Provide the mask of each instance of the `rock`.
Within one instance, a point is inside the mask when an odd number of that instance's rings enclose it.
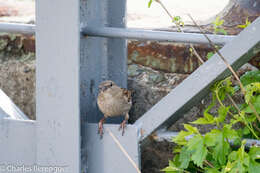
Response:
[[[156,71],[148,67],[146,67],[139,65],[135,65],[135,71],[139,71],[138,75],[133,76],[129,75],[128,80],[128,88],[133,91],[133,105],[131,110],[130,111],[130,117],[129,122],[132,123],[138,119],[141,116],[155,104],[166,95],[176,86],[183,80],[188,76],[187,74],[167,73]]]
[[[141,160],[142,173],[162,173],[160,170],[167,166],[170,159],[171,161],[173,157],[172,150],[175,144],[164,141],[166,142],[161,142],[151,141],[150,145],[142,148],[141,151],[141,156],[142,162]]]
[[[12,60],[0,64],[0,87],[13,101],[30,119],[35,119],[35,61],[23,61],[25,62]]]

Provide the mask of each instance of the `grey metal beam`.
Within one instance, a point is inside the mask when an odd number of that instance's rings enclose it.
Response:
[[[108,37],[112,38],[131,39],[146,40],[150,40],[167,41],[172,42],[195,43],[207,43],[207,41],[203,36],[202,34],[192,33],[166,32],[168,31],[159,31],[140,29],[127,28],[121,29],[123,28],[115,28],[118,26],[114,25],[110,25],[114,27],[84,27],[82,30],[82,34],[88,36]],[[18,33],[27,34],[34,34],[35,32],[35,25],[29,24],[6,23],[0,23],[0,32]],[[216,35],[210,34],[208,35],[215,44],[219,44],[223,45],[235,38],[237,36],[232,36]],[[116,12],[116,10],[111,10],[111,12]]]
[[[35,25],[30,24],[26,24],[10,23],[0,23],[0,32],[16,33],[29,34],[34,34],[35,32]]]
[[[209,93],[211,87],[214,82],[223,78],[230,74],[230,73],[226,66],[219,56],[215,54],[213,57],[202,65],[194,72],[166,96],[162,99],[148,111],[139,119],[134,124],[139,127],[142,133],[143,139],[145,138],[160,127],[167,127],[171,125],[193,106]],[[255,55],[260,52],[260,42],[259,44],[260,36],[259,32],[260,28],[260,18],[258,18],[248,27],[244,30],[235,38],[230,42],[223,47],[220,51],[227,61],[235,70],[237,69],[249,60]]]
[[[98,85],[103,81],[108,79],[116,82],[119,86],[123,87],[127,87],[127,47],[125,39],[112,38],[82,37],[80,43],[81,48],[80,57],[81,88],[81,92],[80,105],[83,124],[85,120],[92,123],[99,121],[103,116],[97,107],[96,100],[98,92]],[[124,19],[125,15],[126,1],[118,0],[111,0],[105,1],[101,3],[95,0],[90,0],[86,1],[81,1],[81,24],[85,26],[88,25],[94,26],[97,28],[109,25],[125,28],[125,23]],[[121,118],[117,118],[113,119],[109,119],[107,122],[117,123],[121,121]]]
[[[8,117],[13,119],[22,120],[29,120],[29,118],[19,109],[5,93],[0,89],[0,119],[4,117]]]
[[[153,134],[153,139],[159,142],[165,141],[172,142],[172,139],[178,135],[179,133],[180,132],[164,131],[159,131],[161,130],[157,131],[157,132]],[[252,145],[260,147],[260,142],[259,140],[251,139],[245,139],[246,141],[246,146],[252,146]],[[192,135],[186,137],[186,140],[188,140],[192,138]],[[232,140],[231,143],[232,145]]]
[[[165,31],[159,31],[140,29],[135,29],[127,28],[127,29],[111,27],[104,27],[88,26],[82,29],[82,33],[86,36],[108,37],[113,38],[124,38],[128,39],[147,40],[154,40],[161,41],[174,42],[193,43],[208,44],[208,42],[202,34],[192,33],[169,32]],[[230,36],[218,35],[208,34],[209,38],[216,44],[219,44],[223,45],[229,42],[234,38],[237,36]]]
[[[57,166],[66,169],[61,172],[71,173],[80,173],[80,101],[79,103],[80,96],[79,92],[80,88],[79,73],[80,42],[79,41],[80,37],[79,0],[46,0],[42,1],[36,1],[36,57],[36,104],[37,136],[37,165]]]
[[[80,44],[80,102],[81,120],[82,144],[81,142],[82,150],[81,154],[82,156],[82,171],[88,171],[87,162],[92,162],[86,153],[87,141],[92,140],[92,138],[85,138],[86,126],[86,122],[97,123],[103,116],[97,107],[96,100],[98,92],[98,85],[104,80],[109,79],[114,81],[119,85],[123,87],[127,87],[127,51],[126,40],[121,38],[81,37]],[[85,1],[80,1],[81,5],[80,12],[80,20],[82,26],[91,26],[99,28],[99,27],[110,26],[125,28],[126,0],[109,0],[100,2],[95,0],[87,0]],[[106,123],[118,123],[122,121],[122,117],[107,119]]]
[[[25,165],[32,166],[36,164],[36,122],[31,120],[17,120],[6,118],[2,118],[4,119],[0,119],[0,154],[1,152],[0,161],[0,173],[13,172],[9,170],[7,166],[18,166]],[[18,172],[20,173],[24,172],[22,170]]]
[[[87,167],[89,173],[119,173],[123,172],[128,173],[138,173],[134,166],[130,162],[130,161],[117,144],[114,139],[110,136],[109,131],[114,135],[121,145],[126,151],[130,157],[136,165],[140,170],[140,163],[139,146],[138,142],[139,142],[137,134],[137,128],[132,125],[128,125],[124,136],[122,136],[121,131],[118,131],[119,125],[115,125],[109,124],[104,125],[104,134],[102,140],[97,133],[97,128],[98,130],[97,124],[85,124],[86,128],[86,133],[87,143]]]

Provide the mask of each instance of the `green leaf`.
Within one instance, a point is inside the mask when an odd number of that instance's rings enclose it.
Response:
[[[180,153],[181,151],[181,147],[180,149],[178,145],[177,148],[173,148],[173,153]]]
[[[230,161],[234,161],[238,159],[238,155],[237,151],[233,151],[229,154],[228,159]]]
[[[224,22],[224,20],[220,20],[220,17],[218,15],[213,23],[215,27],[216,26],[222,26]]]
[[[214,150],[215,159],[219,161],[218,162],[222,165],[224,165],[226,162],[226,156],[229,152],[230,147],[228,142],[224,141],[218,143],[217,144]]]
[[[242,28],[243,29],[247,27],[244,25],[237,25],[238,28]]]
[[[257,95],[259,96],[255,96],[257,97],[255,98],[253,103],[252,103],[257,112],[260,113],[260,95]],[[249,107],[251,106],[248,106],[242,110],[245,111],[247,113],[253,113],[253,110]]]
[[[249,168],[249,172],[252,173],[258,173],[260,169],[260,165],[259,161],[255,161],[260,159],[260,147],[251,147],[249,153],[250,159]]]
[[[191,152],[192,154],[191,159],[194,163],[195,164],[200,167],[202,167],[203,163],[203,162],[205,159],[207,155],[208,150],[207,149],[204,144],[204,141],[203,136],[199,135],[197,135],[195,136],[188,141],[187,146],[187,150]]]
[[[167,173],[179,173],[180,171],[181,170],[177,167],[175,165],[173,161],[169,160],[169,166],[161,170],[162,171],[166,172]]]
[[[225,167],[223,171],[221,172],[227,173],[225,172],[230,172],[234,165],[235,164],[232,164],[229,160]]]
[[[188,168],[190,160],[191,153],[189,153],[191,152],[187,150],[187,147],[183,147],[181,150],[179,157],[179,160],[181,164],[180,163],[180,168],[183,168],[184,169]]]
[[[214,129],[210,131],[211,132],[206,133],[204,139],[205,145],[209,147],[214,146],[216,145],[214,144],[216,144],[219,133],[217,130]]]
[[[210,105],[209,106],[204,112],[204,118],[200,118],[190,123],[195,124],[214,124],[215,122],[214,117],[210,114],[208,112],[210,108],[211,110],[212,105],[213,107],[215,103],[214,103]]]
[[[150,8],[153,1],[154,0],[149,0],[148,4],[148,8]]]
[[[208,58],[206,59],[210,59],[214,54],[214,52],[208,52],[206,57]]]
[[[260,167],[260,163],[254,161],[250,161],[248,171],[249,169],[249,173],[259,173]]]
[[[193,153],[191,158],[196,165],[200,167],[203,167],[203,163],[206,157],[208,152],[207,148],[203,145],[200,145],[194,153]]]
[[[218,15],[213,23],[214,30],[214,34],[221,33],[225,34],[226,36],[227,32],[222,28],[222,26],[224,22],[223,18],[221,21],[219,16]]]
[[[221,28],[219,28],[218,31],[218,33],[224,33],[222,34],[227,35],[227,31],[225,29]]]
[[[243,29],[249,26],[251,23],[248,19],[247,17],[246,20],[245,24],[239,25],[237,25],[238,28],[242,28]]]
[[[236,172],[242,173],[247,172],[250,162],[249,161],[249,154],[245,152],[245,145],[246,141],[244,140],[243,139],[241,147],[237,150],[239,151],[234,151],[230,154],[228,158],[232,165],[231,172],[237,173]]]
[[[199,134],[199,132],[197,128],[198,127],[194,127],[188,124],[184,124],[184,128],[188,131],[196,134]]]
[[[208,124],[213,124],[214,123],[214,119],[210,121],[206,120],[208,119],[202,118],[200,118],[190,123],[195,124],[203,124],[201,125],[205,124],[203,125]]]
[[[232,140],[238,138],[239,138],[239,136],[236,130],[232,129],[231,126],[230,127],[227,123],[223,128],[223,134],[224,138],[226,138],[230,140]]]
[[[220,173],[220,170],[219,172],[217,168],[208,168],[207,170],[206,168],[206,173]]]
[[[225,98],[227,94],[233,95],[235,91],[233,85],[232,87],[231,77],[229,77],[216,83],[212,89],[213,91],[216,95],[216,97],[220,99],[220,101],[223,101]]]
[[[258,82],[260,82],[260,70],[255,70],[257,71],[251,71],[247,72],[243,75],[240,77],[241,83],[242,81],[243,86],[245,86],[251,83]]]
[[[191,151],[196,150],[197,146],[201,145],[202,143],[203,145],[203,136],[199,135],[196,135],[192,137],[188,142],[186,146],[188,147],[187,150],[193,152]]]
[[[255,93],[256,94],[260,93],[260,82],[253,82],[255,83],[248,84],[245,88],[246,91],[245,100],[248,105],[249,101],[250,101],[254,102],[255,100],[254,101],[255,97]]]
[[[180,170],[178,168],[169,166],[165,168],[160,171],[163,171],[167,173],[176,173]]]
[[[178,144],[179,145],[183,145],[187,144],[187,142],[186,137],[194,133],[189,131],[187,132],[188,131],[183,131],[183,130],[179,132],[177,136],[172,139],[172,141]]]
[[[214,116],[206,112],[204,112],[204,116],[206,120],[207,119],[209,121],[214,121]]]
[[[220,131],[216,131],[216,137],[217,143],[215,147],[213,149],[213,155],[214,159],[218,161],[221,165],[224,165],[226,162],[226,157],[228,154],[230,149],[230,145],[229,144],[225,139],[223,134],[224,133]]]
[[[255,161],[256,159],[260,159],[260,147],[251,147],[249,153],[250,158]]]
[[[218,115],[219,115],[216,119],[217,122],[220,123],[224,121],[230,108],[230,106],[226,107],[224,106],[220,106],[218,110]]]
[[[246,127],[244,127],[242,131],[243,135],[247,135],[250,134],[250,130]]]
[[[172,18],[174,19],[172,20],[177,22],[181,20],[181,17],[179,16],[175,16]]]

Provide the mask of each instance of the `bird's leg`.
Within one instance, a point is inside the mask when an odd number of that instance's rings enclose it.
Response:
[[[126,127],[129,117],[129,114],[127,113],[124,120],[123,121],[120,125],[119,130],[123,129],[122,130],[122,135],[123,137]]]
[[[102,138],[104,133],[103,129],[103,125],[105,121],[105,117],[104,117],[99,121],[98,126],[98,134],[100,134],[100,138]]]

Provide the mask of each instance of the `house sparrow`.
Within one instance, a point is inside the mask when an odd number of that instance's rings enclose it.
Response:
[[[103,124],[106,118],[109,117],[113,117],[123,115],[125,115],[125,119],[123,121],[120,125],[119,130],[123,129],[122,130],[122,136],[123,136],[126,126],[126,124],[129,118],[129,114],[128,113],[132,105],[131,94],[129,90],[122,88],[116,85],[113,81],[108,80],[103,82],[99,85],[99,92],[97,100],[97,103],[100,110],[104,115],[104,117],[99,121],[98,128],[98,133],[99,133],[101,138],[102,138],[103,132]]]

